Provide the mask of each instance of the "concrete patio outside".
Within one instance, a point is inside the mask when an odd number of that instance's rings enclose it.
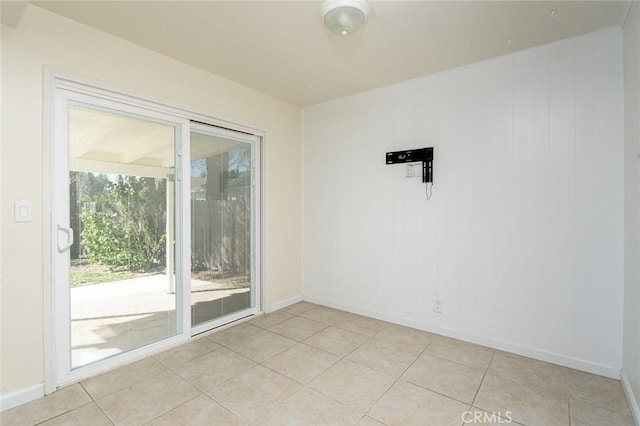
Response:
[[[176,295],[168,292],[168,278],[164,273],[131,279],[71,288],[71,321],[72,369],[80,366],[161,340],[176,334]],[[229,287],[227,284],[197,280],[191,280],[192,324],[198,324],[243,309],[250,306],[250,287]]]

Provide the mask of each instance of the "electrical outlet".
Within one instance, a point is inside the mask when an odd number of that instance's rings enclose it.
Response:
[[[433,301],[433,311],[437,313],[443,313],[443,300],[440,298],[434,298]]]
[[[414,170],[414,167],[417,165],[415,164],[408,164],[406,167],[406,178],[420,177],[418,176]]]

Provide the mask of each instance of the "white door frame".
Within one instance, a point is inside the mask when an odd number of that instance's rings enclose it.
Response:
[[[58,243],[52,238],[57,225],[54,217],[56,200],[55,187],[55,163],[57,154],[54,148],[56,137],[55,113],[57,93],[61,90],[101,99],[105,102],[113,102],[133,108],[140,108],[146,112],[155,112],[163,116],[169,116],[187,124],[182,126],[179,156],[183,171],[188,174],[190,161],[189,150],[190,124],[191,120],[222,128],[254,135],[259,141],[253,145],[252,152],[255,156],[255,195],[252,199],[252,207],[255,247],[252,251],[256,258],[253,264],[258,289],[255,293],[255,306],[251,313],[262,312],[267,288],[261,261],[263,257],[262,242],[264,215],[261,177],[263,168],[262,146],[266,139],[266,132],[254,127],[216,118],[162,99],[118,88],[106,83],[93,80],[67,71],[45,66],[44,71],[43,104],[43,246],[44,352],[45,394],[50,394],[60,386],[142,358],[186,341],[194,334],[191,328],[191,308],[189,286],[183,287],[182,308],[182,333],[159,342],[114,357],[110,363],[108,359],[83,370],[83,376],[71,375],[63,383],[59,377],[56,344],[57,340],[55,323],[56,319],[55,279],[56,275],[55,258]],[[190,209],[177,205],[176,209],[182,209],[182,217],[180,223],[182,237],[176,240],[176,260],[179,252],[183,259],[182,269],[175,272],[182,277],[182,282],[187,283],[190,279]],[[190,192],[190,183],[187,175],[182,181],[182,195]],[[230,315],[224,319],[229,322],[245,315]],[[222,324],[208,323],[208,329]],[[188,198],[185,194],[180,202]]]

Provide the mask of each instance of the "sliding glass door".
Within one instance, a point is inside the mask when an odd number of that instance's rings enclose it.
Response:
[[[259,264],[260,230],[260,138],[254,135],[190,121],[187,117],[130,102],[60,88],[56,91],[53,159],[52,236],[53,307],[56,385],[68,383],[105,369],[187,340],[194,335],[254,313],[260,310]]]
[[[204,329],[225,319],[241,316],[257,306],[256,273],[254,266],[256,262],[256,175],[255,162],[259,139],[255,136],[204,125],[192,124],[190,137],[191,213],[191,322],[196,332]]]

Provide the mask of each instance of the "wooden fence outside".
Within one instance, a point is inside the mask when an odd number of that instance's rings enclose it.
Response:
[[[251,205],[249,201],[241,200],[228,201],[214,200],[191,200],[191,230],[192,270],[205,269],[213,270],[219,269],[225,272],[242,273],[250,273],[250,249]]]

